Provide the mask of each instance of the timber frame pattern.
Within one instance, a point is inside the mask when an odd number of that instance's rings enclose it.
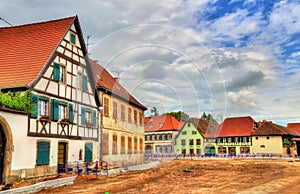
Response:
[[[66,115],[69,119],[71,108],[73,112],[73,118],[71,122],[63,122],[62,120],[44,119],[38,116],[34,118],[28,118],[28,130],[27,135],[37,137],[64,138],[78,140],[82,139],[89,140],[98,141],[99,137],[99,127],[98,125],[99,117],[97,113],[100,102],[98,98],[92,74],[88,60],[84,57],[87,53],[78,20],[77,15],[59,44],[53,52],[49,59],[37,78],[31,83],[29,87],[33,88],[34,92],[39,96],[47,100],[48,112],[48,116],[51,117],[50,109],[53,105],[53,98],[62,103],[66,104]],[[59,65],[63,67],[63,81],[59,80],[55,80],[55,64]],[[84,109],[92,112],[91,116],[94,116],[91,123],[86,123],[83,121],[85,118],[85,113]],[[85,89],[82,82],[86,82]]]

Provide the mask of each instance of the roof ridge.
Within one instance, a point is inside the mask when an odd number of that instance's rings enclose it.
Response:
[[[72,18],[74,19],[78,16],[77,15],[68,17],[64,18],[61,18],[53,19],[46,21],[42,21],[30,23],[23,24],[14,26],[15,25],[11,26],[0,27],[0,31],[2,29],[6,29],[19,28],[28,26],[37,25],[45,23],[55,22],[65,20],[72,19]]]

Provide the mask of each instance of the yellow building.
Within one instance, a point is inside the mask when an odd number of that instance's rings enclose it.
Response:
[[[98,94],[103,106],[103,109],[101,113],[101,122],[100,126],[102,127],[102,151],[101,155],[103,160],[118,166],[141,163],[143,162],[144,146],[144,112],[147,108],[140,103],[120,85],[120,83],[114,78],[100,65],[94,61],[90,60],[94,75],[94,78],[97,85]]]
[[[281,155],[286,156],[294,153],[294,146],[292,141],[291,141],[295,134],[293,134],[291,130],[290,130],[286,127],[278,125],[270,121],[267,121],[263,122],[258,122],[258,128],[253,130],[252,135],[252,141],[253,153],[257,154],[258,155]],[[290,149],[290,153],[287,153],[287,147],[291,148]]]

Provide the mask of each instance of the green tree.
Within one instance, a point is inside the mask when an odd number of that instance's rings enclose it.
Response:
[[[158,116],[159,115],[158,111],[156,107],[152,107],[150,110],[151,116]]]
[[[205,112],[204,111],[201,117],[201,119],[206,120],[208,120],[208,118]]]
[[[205,112],[204,112],[201,117],[201,119],[206,120],[211,120],[211,122],[214,122],[212,123],[217,124],[217,122],[210,113],[207,115],[206,114]]]
[[[172,112],[164,113],[170,115],[171,115],[177,119],[178,121],[182,121],[184,122],[188,120],[189,116],[187,113],[180,111],[176,111],[178,112]]]
[[[32,92],[31,90],[27,90],[24,92],[12,92],[2,93],[0,90],[0,107],[10,108],[11,109],[23,111],[30,113],[34,105],[31,104]]]

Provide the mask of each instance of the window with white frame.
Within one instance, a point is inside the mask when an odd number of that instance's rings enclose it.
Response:
[[[39,99],[38,102],[38,116],[50,115],[48,113],[48,102],[47,100]]]
[[[92,112],[90,111],[85,111],[85,123],[89,124],[90,126],[92,123]]]
[[[67,117],[66,112],[67,108],[65,104],[59,104],[58,107],[58,113],[59,119],[63,119]]]
[[[60,82],[65,83],[66,79],[65,81],[65,66],[60,65],[59,67],[60,69],[59,74],[60,72],[59,80]]]
[[[77,77],[77,87],[78,89],[82,89],[83,84],[83,80],[82,73],[80,72],[78,72]]]

